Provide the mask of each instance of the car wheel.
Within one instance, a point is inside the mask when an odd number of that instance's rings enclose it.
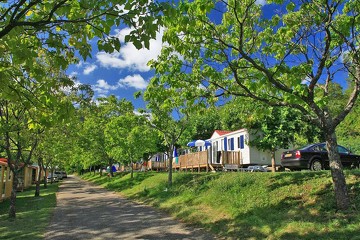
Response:
[[[311,163],[310,169],[313,171],[319,171],[324,169],[321,160],[317,159],[314,159]]]

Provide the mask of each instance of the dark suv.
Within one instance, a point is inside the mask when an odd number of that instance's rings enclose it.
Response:
[[[329,168],[329,161],[325,143],[316,143],[298,149],[287,151],[282,154],[281,161],[281,165],[286,168],[293,170],[308,169],[315,171],[321,170]],[[343,167],[358,168],[360,161],[360,156],[353,154],[349,150],[342,146],[338,145],[338,150]]]

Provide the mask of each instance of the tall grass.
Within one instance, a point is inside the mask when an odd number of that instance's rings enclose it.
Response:
[[[48,189],[40,189],[40,197],[34,197],[35,187],[32,187],[22,192],[17,193],[16,208],[16,219],[12,220],[8,218],[9,200],[0,203],[0,239],[11,239],[15,240],[26,239],[43,239],[43,235],[47,226],[48,226],[53,209],[56,205],[56,192],[58,189],[58,184],[48,184]]]
[[[167,173],[141,172],[135,174],[132,180],[129,174],[122,174],[112,178],[96,175],[85,175],[84,178],[102,185],[111,190],[117,191],[130,198],[139,201],[158,207],[187,223],[203,227],[223,237],[237,239],[360,239],[360,216],[358,210],[360,206],[360,171],[354,171],[346,172],[347,181],[351,198],[353,203],[352,210],[348,212],[337,212],[331,178],[329,170],[319,172],[257,173],[175,173],[172,187],[167,187]]]

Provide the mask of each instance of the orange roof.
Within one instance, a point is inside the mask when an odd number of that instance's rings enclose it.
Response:
[[[7,159],[5,158],[0,158],[0,165],[7,165]]]
[[[220,136],[227,134],[232,132],[233,131],[221,130],[215,130],[214,133],[216,133]]]
[[[8,160],[5,158],[0,158],[0,165],[8,165]],[[25,164],[23,163],[19,163],[19,166],[23,166]]]

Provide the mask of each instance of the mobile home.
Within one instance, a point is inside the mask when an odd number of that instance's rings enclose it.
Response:
[[[248,166],[251,165],[267,165],[271,166],[271,155],[270,151],[266,151],[266,152],[258,150],[257,148],[249,145],[249,142],[255,138],[256,134],[251,134],[246,128],[233,131],[229,131],[215,130],[210,139],[208,140],[212,143],[211,150],[211,163],[222,163],[223,159],[222,153],[227,152],[240,152],[241,159],[240,160],[240,165]],[[280,165],[280,161],[282,150],[278,150],[275,155],[276,165]]]

